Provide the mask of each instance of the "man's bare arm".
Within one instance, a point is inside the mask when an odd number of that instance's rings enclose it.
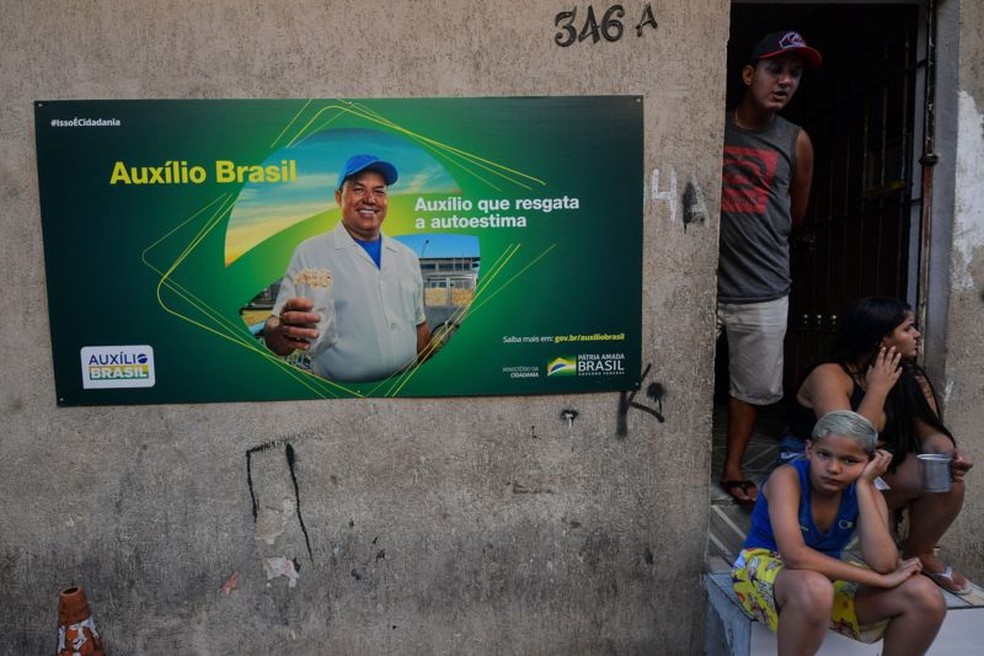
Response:
[[[800,130],[796,143],[796,166],[790,186],[791,210],[792,225],[797,227],[802,224],[806,211],[811,189],[814,165],[814,153],[812,143],[809,136],[805,130]]]

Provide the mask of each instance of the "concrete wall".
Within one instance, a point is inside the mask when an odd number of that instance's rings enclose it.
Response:
[[[974,2],[944,2],[941,7],[944,33],[959,35],[959,40],[940,41],[952,76],[941,87],[943,109],[948,119],[943,127],[947,138],[945,154],[953,166],[952,191],[940,216],[940,221],[953,224],[944,234],[950,245],[948,276],[941,281],[941,293],[949,293],[949,306],[946,313],[946,334],[944,390],[948,424],[954,429],[959,444],[974,456],[977,466],[968,479],[968,494],[961,515],[944,539],[945,552],[953,555],[954,566],[960,566],[979,581],[984,577],[984,495],[984,431],[980,428],[984,403],[984,232],[984,7]]]
[[[688,179],[704,190],[718,189],[728,4],[725,0],[652,2],[659,26],[636,37],[633,20],[620,41],[556,46],[554,16],[571,3],[539,0],[474,3],[416,0],[370,3],[351,0],[87,2],[1,0],[0,235],[3,319],[0,390],[0,651],[13,654],[48,653],[55,642],[57,592],[72,584],[84,585],[111,653],[490,654],[698,653],[702,638],[701,574],[707,525],[716,221],[684,225],[681,200]],[[33,138],[32,103],[35,99],[644,94],[647,180],[659,173],[660,187],[645,189],[644,361],[653,365],[647,381],[665,386],[664,424],[640,410],[629,411],[625,436],[617,435],[618,394],[564,397],[391,400],[56,409],[52,376]],[[126,321],[126,299],[101,299],[90,320]],[[277,557],[294,557],[301,564],[296,586],[264,569]],[[296,512],[286,445],[290,444],[311,557]],[[626,23],[648,3],[629,0]],[[571,427],[559,416],[565,407],[580,413]],[[254,522],[246,453],[259,512]],[[705,197],[710,217],[717,213],[717,191]],[[679,181],[676,197],[664,198],[673,173]],[[239,577],[229,595],[219,590],[233,574]]]

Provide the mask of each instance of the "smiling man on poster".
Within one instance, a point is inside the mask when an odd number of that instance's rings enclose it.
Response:
[[[343,216],[335,229],[302,242],[293,253],[264,332],[265,343],[271,351],[283,357],[298,349],[309,353],[315,374],[339,382],[359,382],[383,379],[414,363],[431,340],[423,306],[423,284],[417,256],[406,246],[380,232],[387,213],[387,188],[398,180],[397,168],[371,154],[356,154],[345,163],[335,195]]]

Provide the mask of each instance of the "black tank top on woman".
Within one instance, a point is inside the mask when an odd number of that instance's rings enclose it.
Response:
[[[804,407],[794,395],[789,410],[789,433],[795,437],[804,441],[810,439],[814,427],[818,420],[812,408]],[[849,400],[851,410],[857,411],[864,397],[865,391],[858,386],[848,370],[841,365],[845,372],[851,377],[852,387]]]

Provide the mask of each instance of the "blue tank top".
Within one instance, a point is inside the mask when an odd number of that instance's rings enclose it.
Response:
[[[788,464],[798,472],[801,495],[799,506],[799,522],[805,544],[810,547],[827,555],[839,559],[843,550],[850,541],[856,530],[859,512],[856,491],[856,484],[853,483],[842,491],[842,497],[837,514],[829,530],[825,533],[821,532],[814,523],[811,507],[811,486],[809,480],[809,460],[803,459]],[[778,551],[769,516],[768,500],[763,492],[758,497],[751,516],[751,527],[742,549],[761,548]]]

